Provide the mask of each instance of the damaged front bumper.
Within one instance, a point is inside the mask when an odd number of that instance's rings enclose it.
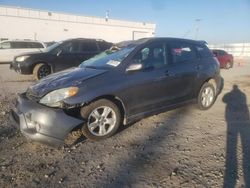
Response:
[[[47,107],[40,104],[34,101],[28,99],[25,94],[18,95],[17,103],[14,109],[11,110],[10,117],[12,124],[21,131],[24,135],[32,140],[47,144],[52,145],[58,146],[64,143],[64,140],[68,134],[71,130],[80,125],[84,123],[84,121],[75,117],[66,114],[63,109],[59,109]]]

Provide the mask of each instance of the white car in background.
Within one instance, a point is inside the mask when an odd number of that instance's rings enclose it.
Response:
[[[18,55],[23,53],[36,51],[40,51],[45,48],[46,48],[46,45],[43,43],[38,41],[26,40],[8,40],[0,42],[0,64],[3,63],[10,63],[13,61],[14,57]]]

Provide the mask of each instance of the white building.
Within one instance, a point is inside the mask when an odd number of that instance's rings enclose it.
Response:
[[[141,38],[146,37],[153,37],[155,32],[156,25],[154,24],[142,22],[134,22],[118,20],[106,18],[81,16],[47,11],[36,10],[24,8],[0,6],[0,39],[33,39],[43,41],[45,42],[50,41],[57,41],[70,38],[94,38],[103,39],[112,42],[116,42]]]

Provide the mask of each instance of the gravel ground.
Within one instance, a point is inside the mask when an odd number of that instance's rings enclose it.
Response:
[[[129,126],[124,127],[118,134],[106,140],[98,142],[89,141],[80,136],[78,132],[73,133],[69,139],[72,144],[58,149],[30,142],[9,124],[8,115],[13,100],[18,92],[24,91],[34,80],[29,76],[21,76],[9,70],[7,65],[0,65],[0,183],[0,187],[131,187],[238,187],[250,187],[250,137],[249,104],[250,90],[250,60],[244,65],[240,67],[236,65],[233,69],[221,71],[225,81],[225,87],[212,108],[207,111],[201,111],[192,105],[187,106],[147,118]],[[234,84],[238,84],[238,88],[232,90]]]

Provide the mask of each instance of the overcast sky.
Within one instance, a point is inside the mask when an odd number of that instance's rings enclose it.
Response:
[[[33,8],[38,9],[71,13],[84,15],[105,17],[105,11],[109,10],[111,18],[126,20],[157,23],[156,36],[177,37],[182,37],[194,39],[196,34],[196,30],[197,24],[196,19],[200,19],[199,26],[198,39],[205,40],[210,43],[250,42],[250,0],[170,0],[91,0],[19,0],[0,0],[0,4],[7,5]]]

